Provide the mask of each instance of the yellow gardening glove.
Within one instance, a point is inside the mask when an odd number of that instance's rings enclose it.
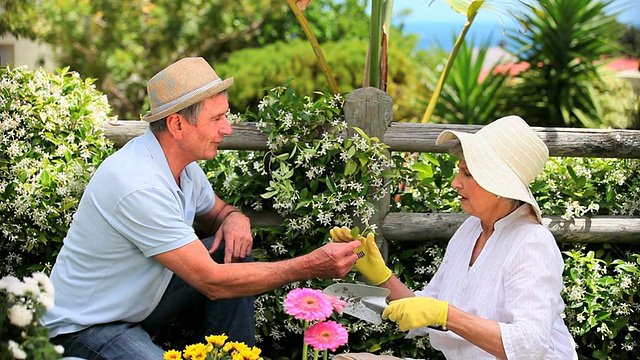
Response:
[[[401,331],[405,331],[426,326],[446,328],[448,312],[448,302],[428,297],[414,296],[391,301],[382,314],[382,319],[388,319],[397,323]]]
[[[345,227],[340,228],[335,227],[329,231],[332,238],[335,242],[349,242],[357,239],[361,242],[361,246],[357,247],[354,251],[358,254],[359,258],[355,264],[356,269],[361,273],[374,285],[378,285],[387,281],[392,276],[392,271],[386,266],[383,258],[375,242],[375,234],[369,233],[366,239],[360,235],[355,239],[354,238],[349,228]]]

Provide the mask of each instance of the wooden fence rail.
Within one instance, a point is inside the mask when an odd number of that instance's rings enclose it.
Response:
[[[376,88],[355,89],[346,98],[344,108],[346,121],[352,126],[361,127],[369,136],[377,136],[390,147],[390,151],[446,153],[446,147],[434,145],[439,133],[444,130],[475,131],[482,127],[477,125],[418,124],[392,122],[393,103],[389,95]],[[551,156],[575,157],[640,158],[640,131],[549,127],[551,128],[536,127],[532,128],[547,145]],[[377,224],[381,234],[376,240],[386,256],[386,239],[401,241],[427,241],[446,242],[468,215],[451,213],[406,213],[390,212],[389,199],[384,199],[376,205],[378,210],[370,223]],[[599,242],[640,243],[640,217],[608,216],[583,217],[565,220],[558,216],[543,216],[543,224],[549,228],[559,242],[579,242],[584,243]],[[220,149],[267,151],[266,141],[268,137],[252,123],[233,124],[233,134],[227,137],[221,145]],[[109,123],[106,127],[106,137],[114,142],[115,146],[120,147],[133,137],[142,134],[148,125],[141,121],[122,120]],[[280,226],[284,220],[275,213],[248,211],[253,227]]]
[[[612,129],[614,130],[551,127],[547,128],[539,127],[532,128],[547,145],[551,156],[573,157],[640,158],[640,131]],[[475,131],[482,127],[475,125],[429,124],[402,123],[394,122],[388,128],[384,136],[384,142],[389,146],[391,151],[414,152],[428,152],[441,153],[446,151],[445,146],[436,146],[435,141],[439,133],[444,130]],[[244,122],[233,125],[233,134],[225,138],[224,142],[220,144],[220,149],[243,150],[267,150],[266,141],[268,136],[256,127],[255,123]],[[142,134],[148,126],[146,122],[131,120],[111,121],[106,128],[106,136],[114,142],[115,146],[120,147],[133,137]]]

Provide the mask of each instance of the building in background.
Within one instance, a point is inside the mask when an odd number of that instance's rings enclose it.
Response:
[[[11,63],[15,66],[26,65],[30,68],[34,69],[38,67],[42,67],[46,70],[50,71],[54,71],[56,67],[52,54],[52,50],[49,45],[40,43],[35,41],[23,38],[17,38],[10,35],[0,37],[0,66],[6,66]]]

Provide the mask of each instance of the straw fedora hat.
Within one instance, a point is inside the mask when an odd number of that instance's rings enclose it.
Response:
[[[147,89],[150,101],[150,110],[141,118],[148,122],[156,121],[225,90],[233,84],[233,77],[223,80],[219,77],[211,66],[201,57],[188,57],[180,60],[170,65],[151,78],[147,85]]]
[[[481,187],[494,194],[503,197],[524,201],[532,206],[540,222],[542,222],[540,209],[530,190],[529,185],[543,169],[549,155],[548,148],[523,119],[518,116],[507,116],[496,120],[474,133],[446,130],[440,133],[436,141],[436,146],[451,140],[459,140],[466,163],[470,173]]]

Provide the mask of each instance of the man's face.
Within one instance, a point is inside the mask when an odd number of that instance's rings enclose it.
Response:
[[[182,144],[183,149],[191,155],[194,160],[212,160],[217,154],[219,145],[223,140],[226,135],[232,134],[232,129],[226,115],[229,109],[228,97],[226,93],[220,93],[204,100],[204,104],[200,113],[196,124],[191,124],[185,121],[186,125]]]

